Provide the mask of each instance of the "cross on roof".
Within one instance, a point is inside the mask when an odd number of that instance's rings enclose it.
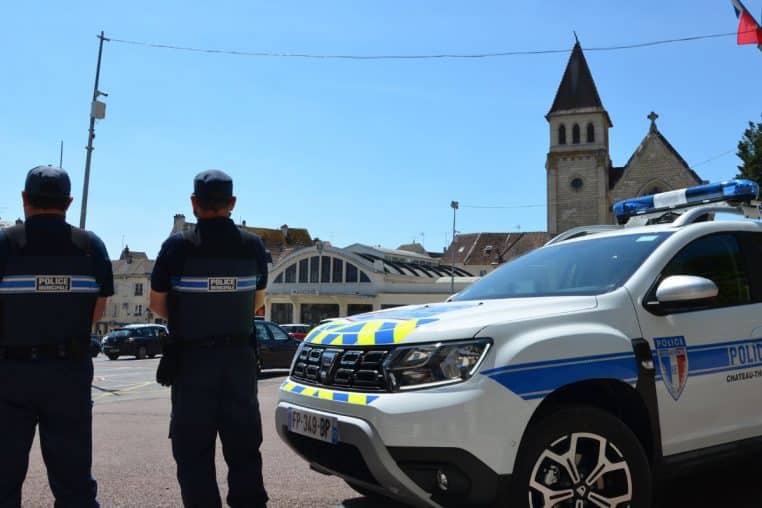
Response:
[[[649,115],[647,117],[651,122],[651,130],[656,130],[656,126],[655,122],[659,117],[659,115],[652,111],[651,111]]]

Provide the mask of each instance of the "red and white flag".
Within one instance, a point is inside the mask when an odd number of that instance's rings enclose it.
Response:
[[[737,45],[756,44],[762,48],[762,28],[743,5],[740,0],[731,0],[734,9],[739,22],[737,36]]]

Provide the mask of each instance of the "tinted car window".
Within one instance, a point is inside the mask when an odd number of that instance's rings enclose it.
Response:
[[[264,323],[257,321],[255,325],[256,336],[258,340],[271,340],[271,338]]]
[[[733,234],[717,234],[701,238],[690,243],[673,258],[662,273],[661,280],[672,275],[693,275],[703,277],[711,280],[717,285],[719,292],[713,303],[716,306],[730,306],[751,303],[751,289],[748,277],[744,266],[739,243]]]
[[[472,300],[577,295],[594,295],[609,292],[621,286],[670,233],[658,232],[656,233],[625,235],[597,238],[582,241],[566,242],[535,250],[504,265],[457,295],[453,300]]]
[[[283,330],[276,326],[269,324],[267,325],[271,332],[275,340],[287,340],[290,338],[289,337]]]

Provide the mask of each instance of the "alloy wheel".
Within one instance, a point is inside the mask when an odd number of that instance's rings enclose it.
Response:
[[[612,442],[597,434],[580,432],[564,436],[550,444],[540,455],[532,470],[529,485],[529,507],[534,508],[628,508],[633,498],[632,477],[630,467],[621,452]]]

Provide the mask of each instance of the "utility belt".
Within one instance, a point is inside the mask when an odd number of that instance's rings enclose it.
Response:
[[[74,340],[69,342],[57,344],[47,344],[31,346],[10,346],[0,344],[0,361],[6,360],[25,361],[32,361],[50,359],[73,360],[78,360],[90,358],[91,354],[89,348],[89,340]]]
[[[189,340],[170,338],[167,344],[174,349],[180,350],[203,349],[218,349],[230,347],[253,345],[252,336],[243,334],[225,334]]]
[[[210,349],[220,349],[230,347],[245,346],[249,346],[253,345],[251,336],[243,334],[226,334],[224,335],[214,336],[191,340],[186,340],[174,338],[170,338],[167,342],[163,343],[163,352],[162,357],[157,368],[156,379],[159,384],[165,386],[171,386],[180,374],[182,369],[182,359],[177,354],[184,351]]]

